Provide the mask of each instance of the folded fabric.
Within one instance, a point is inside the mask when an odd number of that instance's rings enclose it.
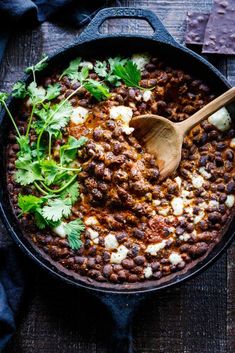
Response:
[[[100,0],[86,1],[82,0],[78,1],[74,0],[18,0],[0,0],[0,7],[0,62],[1,62],[9,35],[13,31],[19,32],[21,28],[29,28],[47,20],[59,23],[59,24],[77,28],[81,27],[89,21],[92,17],[102,6],[107,5],[109,1]]]
[[[3,56],[10,34],[14,31],[18,33],[23,27],[29,28],[42,22],[47,20],[56,22],[65,25],[77,28],[88,22],[92,17],[103,5],[107,5],[108,1],[95,0],[93,1],[57,0],[37,0],[33,1],[29,0],[0,0],[0,63]],[[0,240],[0,353],[2,351],[14,332],[15,328],[15,315],[19,307],[23,291],[24,283],[22,264],[19,260],[19,255],[14,246],[15,245],[4,245]]]
[[[8,245],[0,248],[0,352],[1,352],[12,335],[15,329],[15,316],[19,307],[21,301],[25,278],[23,274],[23,266],[22,261],[20,254],[16,250],[14,245]]]

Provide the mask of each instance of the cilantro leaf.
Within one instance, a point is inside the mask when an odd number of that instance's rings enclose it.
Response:
[[[124,66],[127,62],[128,60],[124,58],[122,58],[119,56],[116,57],[107,59],[110,66],[110,68],[111,74],[114,70],[116,65],[119,65]]]
[[[81,62],[81,57],[79,57],[74,60],[70,62],[69,67],[65,69],[62,73],[62,74],[59,79],[60,79],[64,76],[68,76],[67,77],[72,80],[74,79],[77,79],[78,69],[79,65]]]
[[[58,104],[52,106],[50,110],[48,121],[48,123],[46,131],[50,131],[53,133],[54,133],[62,128],[66,126],[72,113],[72,107],[70,103],[68,102],[67,102],[64,104],[59,108],[60,105]]]
[[[48,227],[48,223],[47,220],[43,217],[42,213],[42,209],[38,208],[39,209],[35,210],[34,215],[36,224],[38,228],[42,230],[43,228],[44,230],[47,225]]]
[[[46,125],[45,130],[46,131],[51,134],[58,135],[61,129],[62,128],[66,126],[72,113],[72,108],[71,103],[67,102],[60,107],[60,104],[56,104],[52,106],[44,104],[44,108],[40,109],[36,108],[34,112],[40,119],[41,120],[38,120],[33,123],[33,127],[35,130],[37,134],[39,134],[44,126],[45,125]]]
[[[95,80],[89,79],[84,83],[84,87],[99,101],[103,100],[110,97],[112,95],[110,95],[108,87]]]
[[[30,97],[33,103],[36,104],[40,103],[45,99],[45,95],[46,93],[44,88],[42,87],[38,87],[35,81],[31,82],[27,89]]]
[[[64,228],[67,235],[68,240],[70,247],[74,250],[76,250],[80,248],[82,244],[81,239],[81,232],[85,230],[85,227],[81,219],[77,219],[77,220],[72,221],[64,225]]]
[[[43,217],[48,220],[54,221],[58,221],[59,220],[63,217],[67,217],[70,215],[71,211],[71,203],[69,200],[53,199],[55,200],[50,200],[48,201],[48,205],[43,207],[42,212]]]
[[[48,65],[47,60],[48,60],[48,56],[44,55],[43,55],[42,59],[37,63],[36,64],[29,67],[25,69],[25,72],[28,73],[32,72],[41,71]]]
[[[6,102],[7,98],[8,100],[9,94],[8,93],[4,92],[0,92],[0,103],[5,102]]]
[[[21,81],[19,81],[15,83],[12,90],[12,96],[19,99],[24,99],[27,95],[28,94],[27,91],[25,83]]]
[[[72,161],[76,158],[77,150],[78,149],[82,147],[88,140],[86,137],[82,136],[78,139],[74,138],[73,136],[69,136],[67,144],[63,145],[60,149],[60,156],[61,164],[65,163],[64,162],[68,163]]]
[[[116,75],[122,79],[128,87],[137,87],[139,86],[139,82],[141,78],[141,73],[136,64],[129,60],[124,66],[119,64],[117,65],[115,65],[114,71],[115,75]]]
[[[77,181],[67,187],[60,195],[61,198],[63,199],[67,198],[71,201],[72,205],[77,201],[80,194],[79,189],[79,185]]]
[[[30,142],[28,137],[26,136],[19,136],[21,137],[16,137],[18,145],[19,145],[20,149],[20,150],[17,155],[22,157],[28,155],[28,158],[30,158],[31,153]]]
[[[87,66],[84,66],[80,72],[78,72],[77,77],[78,81],[80,81],[82,83],[86,80],[89,74],[89,70]]]
[[[46,227],[54,228],[60,224],[60,221],[54,221],[48,220],[43,217],[42,210],[43,209],[39,208],[34,212],[35,220],[36,224],[39,229],[44,229]]]
[[[25,195],[19,194],[18,199],[18,205],[22,211],[22,213],[34,212],[39,207],[40,207],[43,202],[44,202],[42,198],[37,197],[33,195]]]
[[[15,163],[17,169],[18,169],[15,173],[15,178],[16,182],[24,186],[25,186],[32,183],[37,180],[41,180],[44,178],[42,178],[40,166],[38,162],[32,162],[28,155],[26,155],[26,156],[18,158]]]
[[[45,181],[48,186],[52,184],[54,181],[58,171],[57,164],[54,160],[49,160],[45,159],[40,161],[41,170],[45,178]]]
[[[61,87],[59,83],[56,83],[52,85],[48,85],[48,87],[46,91],[46,94],[45,99],[47,100],[51,100],[55,98],[59,95],[60,95],[60,93]]]
[[[105,61],[101,62],[102,61],[97,61],[95,67],[94,66],[94,71],[96,72],[98,76],[103,77],[105,78],[108,74],[107,69],[107,63]]]

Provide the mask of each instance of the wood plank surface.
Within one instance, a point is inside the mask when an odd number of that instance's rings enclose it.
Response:
[[[235,244],[233,244],[225,255],[209,269],[194,279],[180,286],[152,296],[142,304],[135,317],[134,324],[135,345],[137,353],[235,353]],[[23,259],[27,267],[28,283],[22,309],[18,319],[18,329],[13,339],[7,348],[6,353],[106,353],[111,321],[102,305],[89,295],[65,286],[47,275],[44,271],[40,270],[28,260]],[[10,89],[14,81],[20,78],[23,68],[36,61],[40,57],[42,52],[52,53],[63,45],[72,41],[78,36],[79,30],[65,29],[49,23],[44,23],[41,27],[14,36],[10,42],[0,72],[0,88]],[[139,0],[125,0],[117,2],[123,6],[130,6],[146,8],[150,9],[156,13],[169,31],[179,42],[183,43],[186,12],[190,10],[210,11],[212,0]],[[144,33],[149,30],[146,23],[135,21],[122,21],[112,20],[103,24],[102,30],[107,33],[114,31]],[[210,56],[207,58],[225,74],[233,85],[235,85],[235,58],[227,58]],[[10,242],[1,225],[2,242]]]

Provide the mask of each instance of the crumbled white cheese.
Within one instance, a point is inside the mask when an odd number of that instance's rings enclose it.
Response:
[[[144,53],[139,53],[137,54],[133,54],[131,58],[132,61],[136,64],[138,69],[142,71],[145,69],[145,65],[149,63],[150,57],[148,54]]]
[[[151,100],[152,94],[153,93],[149,90],[145,90],[143,94],[143,100],[146,102],[150,100]]]
[[[119,264],[120,263],[125,259],[129,250],[123,245],[120,245],[118,248],[116,253],[113,252],[111,255],[110,262],[113,263]]]
[[[96,244],[100,243],[99,242],[99,238],[95,238],[94,240],[93,238],[93,243]]]
[[[89,111],[86,108],[79,106],[75,108],[73,108],[73,109],[70,121],[75,124],[83,124],[86,120],[88,116]]]
[[[129,123],[133,115],[133,112],[131,108],[126,106],[112,106],[110,110],[110,118],[116,120],[120,120],[124,125],[129,126]]]
[[[82,61],[79,65],[79,67],[86,67],[90,70],[94,69],[93,68],[93,64],[91,62],[87,61]]]
[[[228,195],[226,199],[225,204],[228,208],[232,208],[234,204],[235,200],[235,196],[233,195]]]
[[[206,167],[200,167],[199,169],[199,173],[206,179],[210,179],[211,178],[211,174],[206,171],[205,168]]]
[[[126,135],[130,135],[134,130],[134,128],[128,126],[124,126],[123,125],[122,130]]]
[[[190,238],[190,234],[189,234],[185,232],[183,234],[179,236],[179,239],[185,241],[189,240]]]
[[[119,243],[118,242],[115,235],[111,233],[110,233],[105,237],[104,241],[105,239],[105,248],[108,249],[114,249],[118,248]]]
[[[169,210],[169,207],[165,207],[165,208],[158,209],[158,213],[163,216],[167,216],[169,212],[170,208]]]
[[[176,265],[180,263],[181,261],[182,263],[182,259],[181,256],[177,253],[173,253],[175,252],[171,253],[169,257],[169,261],[170,261],[172,265]]]
[[[161,201],[159,200],[153,200],[152,203],[154,207],[155,205],[155,207],[160,205],[161,203]]]
[[[229,129],[231,125],[231,119],[230,115],[228,111],[225,107],[223,107],[209,117],[208,120],[211,124],[221,131],[225,131]]]
[[[148,245],[145,251],[146,252],[154,256],[157,255],[158,252],[164,248],[166,244],[166,240],[163,240],[163,241],[159,243],[153,244]]]
[[[171,202],[171,205],[173,210],[173,214],[177,216],[182,215],[184,210],[184,204],[183,199],[179,197],[175,197]]]
[[[187,198],[190,194],[190,192],[189,191],[184,189],[183,191],[182,189],[181,195],[183,198]]]
[[[67,237],[66,236],[66,233],[64,227],[65,223],[66,224],[65,222],[61,222],[58,226],[53,228],[52,231],[59,236],[63,238]]]
[[[85,223],[84,221],[85,225],[90,225],[90,226],[99,224],[99,223],[96,217],[94,216],[90,216],[92,217],[88,217],[85,221]]]
[[[175,179],[176,182],[179,188],[181,188],[182,182],[182,180],[178,175]]]
[[[193,176],[192,179],[192,183],[195,188],[199,188],[202,187],[202,186],[204,182],[204,178],[202,176],[198,175],[197,176]]]
[[[99,235],[99,233],[91,228],[87,228],[87,230],[89,233],[90,237],[92,240],[98,237]]]
[[[194,218],[194,224],[196,224],[200,222],[202,220],[205,215],[204,211],[202,210],[201,210],[198,215],[197,214]]]
[[[210,200],[209,202],[209,206],[212,207],[218,208],[219,206],[219,202],[216,200]]]
[[[151,266],[147,266],[144,270],[144,272],[143,270],[145,278],[150,278],[152,276],[153,272]]]
[[[138,94],[135,96],[135,100],[140,101],[142,99],[142,95],[141,94]],[[130,103],[129,105],[131,106]]]
[[[192,216],[193,214],[193,207],[186,207],[185,210],[185,212]]]
[[[231,139],[230,143],[230,147],[233,148],[235,148],[235,138],[234,138],[232,139]]]

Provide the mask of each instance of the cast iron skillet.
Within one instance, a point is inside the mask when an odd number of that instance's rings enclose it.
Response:
[[[136,8],[109,8],[100,11],[85,30],[73,44],[65,48],[49,59],[49,67],[66,62],[79,55],[83,56],[90,55],[95,58],[100,54],[110,56],[124,51],[128,54],[135,52],[152,51],[170,60],[172,65],[177,65],[205,81],[214,89],[215,93],[219,94],[231,87],[222,74],[203,58],[177,43],[167,31],[156,15],[150,11]],[[93,283],[88,281],[87,278],[76,276],[77,278],[57,267],[36,249],[32,245],[22,234],[16,219],[12,211],[7,191],[6,172],[6,150],[9,127],[9,120],[3,114],[0,121],[0,184],[0,215],[9,233],[23,251],[43,268],[68,284],[89,290],[106,305],[113,317],[115,325],[113,337],[110,348],[111,353],[129,353],[133,352],[130,324],[134,310],[138,303],[146,297],[148,293],[161,290],[180,283],[199,273],[220,256],[222,252],[230,243],[235,233],[235,223],[231,223],[226,233],[207,257],[186,272],[170,277],[166,282],[152,281],[124,285]],[[110,18],[122,18],[143,19],[147,21],[153,29],[154,33],[149,35],[114,34],[110,35],[102,34],[99,29],[103,22]],[[12,110],[16,106],[13,100],[9,102]],[[30,77],[25,77],[25,81],[29,82]]]

